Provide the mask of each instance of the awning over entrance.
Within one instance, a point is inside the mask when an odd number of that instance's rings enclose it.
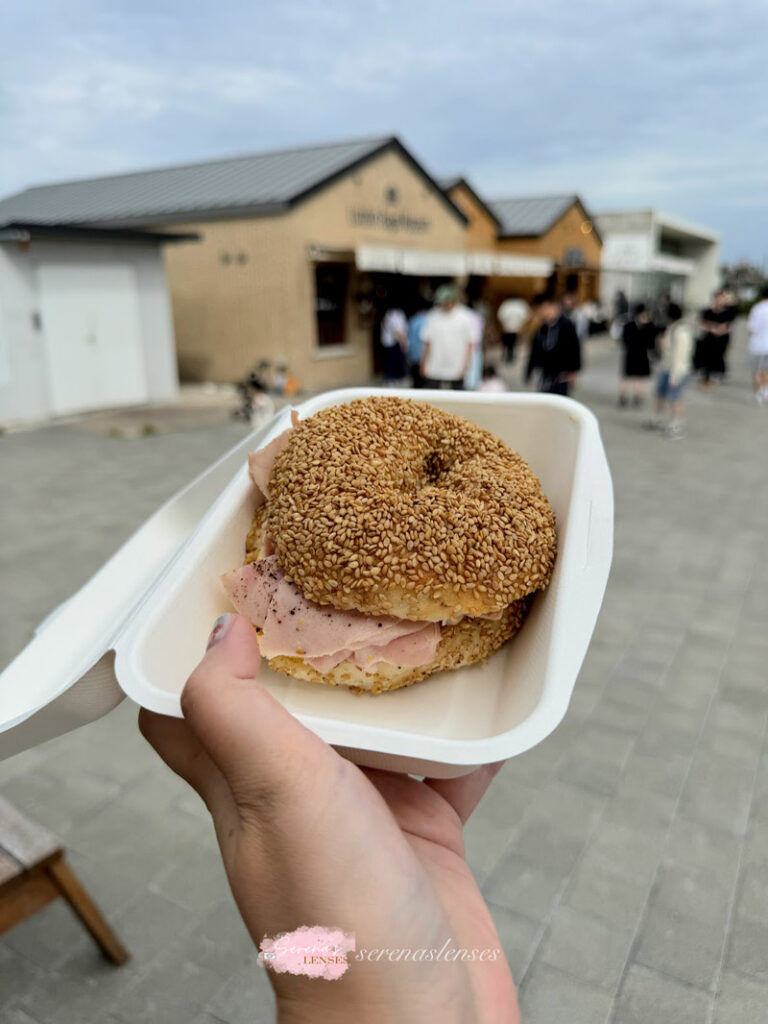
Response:
[[[554,269],[554,262],[546,257],[523,256],[472,251],[433,251],[405,248],[378,246],[359,246],[355,251],[355,264],[360,271],[398,273],[415,276],[461,276],[468,275],[518,277],[548,277]]]

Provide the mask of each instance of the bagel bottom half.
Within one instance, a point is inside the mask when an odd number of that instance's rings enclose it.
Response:
[[[369,673],[348,661],[342,662],[327,673],[321,673],[299,658],[280,656],[268,660],[270,667],[290,677],[332,686],[344,686],[355,691],[375,694],[408,686],[424,679],[435,672],[449,670],[485,661],[520,630],[531,602],[531,598],[525,598],[507,606],[499,620],[467,618],[455,624],[443,627],[434,659],[431,663],[414,668],[385,664],[381,664],[375,673]]]

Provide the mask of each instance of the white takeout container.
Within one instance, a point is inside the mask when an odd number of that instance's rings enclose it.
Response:
[[[297,718],[354,762],[368,766],[437,777],[460,776],[478,765],[505,759],[527,750],[549,735],[563,718],[599,613],[612,558],[613,500],[611,479],[595,416],[581,404],[563,397],[533,394],[493,394],[360,388],[333,391],[313,398],[296,407],[302,420],[327,407],[376,393],[420,399],[486,427],[522,455],[538,475],[558,521],[558,554],[550,587],[537,595],[521,632],[486,664],[435,675],[412,687],[373,697],[290,679],[262,665],[260,680]],[[0,758],[102,715],[122,699],[122,691],[145,708],[179,717],[181,688],[201,656],[213,619],[231,608],[219,581],[220,574],[241,564],[255,499],[244,456],[287,428],[291,410],[285,409],[263,428],[246,439],[155,514],[79,593],[45,622],[33,641],[0,677]],[[84,607],[96,612],[99,626],[84,637]]]

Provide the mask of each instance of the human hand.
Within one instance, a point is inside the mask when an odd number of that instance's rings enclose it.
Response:
[[[360,1024],[421,1024],[435,1019],[448,1024],[519,1024],[515,989],[491,916],[464,858],[462,828],[500,766],[486,766],[458,779],[418,781],[408,776],[354,766],[301,724],[257,682],[261,654],[253,628],[243,616],[229,615],[216,625],[203,660],[187,681],[181,697],[183,720],[140,711],[139,729],[169,766],[199,793],[211,813],[227,874],[238,908],[256,945],[265,936],[316,925],[355,933],[357,950],[441,950],[449,939],[451,949],[498,951],[495,960],[356,960],[353,952],[347,972],[334,983],[270,971],[281,1024]]]

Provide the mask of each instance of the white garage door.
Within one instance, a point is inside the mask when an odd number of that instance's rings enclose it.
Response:
[[[146,375],[143,356],[137,280],[134,269],[130,265],[73,263],[68,265],[42,264],[38,271],[43,332],[45,336],[49,367],[52,411],[59,414],[98,408],[145,402],[148,397]]]

